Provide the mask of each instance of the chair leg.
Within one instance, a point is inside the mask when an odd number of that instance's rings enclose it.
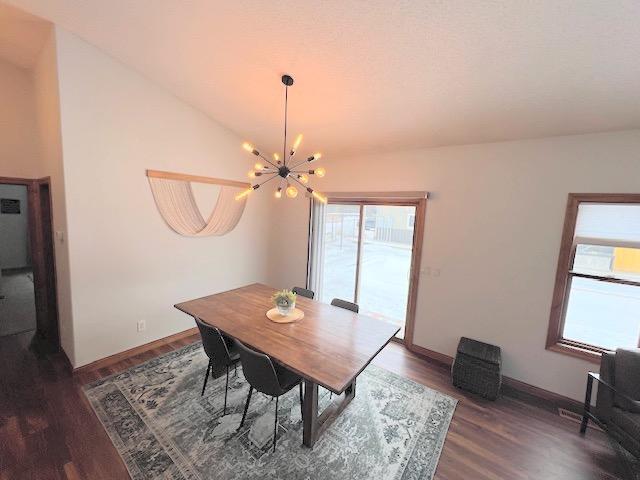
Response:
[[[584,435],[586,431],[588,425],[588,421],[589,419],[587,415],[585,414],[584,414],[581,422],[580,433]]]
[[[236,378],[238,374],[237,371],[237,363],[238,362],[234,363],[234,374]]]
[[[238,430],[243,427],[245,421],[251,398],[253,388],[250,385],[250,388],[246,402],[242,419],[239,427]]]
[[[210,372],[211,368],[211,360],[210,359],[208,365],[206,373],[203,386],[201,396],[203,396],[205,392],[205,390]]]
[[[227,399],[228,390],[229,376],[229,367],[227,364],[226,371],[226,377],[225,392],[224,401],[223,416],[226,415]]]
[[[583,418],[581,423],[580,432],[581,434],[585,434],[588,425],[591,402],[593,383],[593,377],[590,375],[588,375],[587,388],[586,387],[585,397]]]
[[[300,404],[301,414],[301,418],[302,418],[304,414],[303,401],[303,388],[302,381],[299,385]]]
[[[276,397],[275,414],[274,428],[273,447],[273,452],[275,452],[276,446],[277,433],[278,419],[278,403],[279,397]]]

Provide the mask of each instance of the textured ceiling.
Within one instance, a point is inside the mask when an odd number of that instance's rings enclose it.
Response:
[[[33,66],[50,30],[50,25],[49,23],[10,6],[0,3],[0,59],[4,60],[24,68],[29,68]]]
[[[281,149],[283,87],[279,80],[282,73],[291,73],[297,81],[290,91],[290,128],[305,133],[306,151],[320,149],[333,156],[368,151],[493,141],[640,127],[640,3],[636,0],[514,0],[506,1],[465,0],[276,1],[148,0],[7,0],[13,4],[61,25],[157,82],[242,136],[267,150]]]

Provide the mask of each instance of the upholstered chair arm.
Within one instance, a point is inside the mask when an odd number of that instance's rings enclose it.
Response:
[[[591,373],[598,382],[604,385],[604,388],[598,388],[596,407],[596,414],[599,419],[605,423],[609,420],[614,403],[614,399],[615,389],[614,385],[615,373],[615,353],[606,352],[602,354],[599,374]]]
[[[623,399],[632,404],[640,407],[640,401],[635,400],[621,392],[608,382],[602,379],[601,375],[590,371],[589,376],[594,378],[598,383],[599,386],[604,387],[604,389],[599,387],[598,391],[600,395],[600,390],[607,390],[611,396],[615,395],[622,399]]]

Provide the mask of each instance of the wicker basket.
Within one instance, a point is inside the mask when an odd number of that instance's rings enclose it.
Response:
[[[461,337],[455,360],[452,366],[452,377],[454,386],[475,393],[492,400],[497,400],[502,383],[501,364],[501,351],[499,347],[464,337]]]

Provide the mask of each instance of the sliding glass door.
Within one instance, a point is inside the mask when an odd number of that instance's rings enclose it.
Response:
[[[323,245],[324,249],[324,263],[323,274],[321,278],[320,300],[329,304],[333,298],[340,298],[356,303],[356,286],[359,240],[360,218],[360,206],[353,205],[328,204],[326,208]]]
[[[412,268],[414,264],[414,231],[418,204],[411,204],[358,201],[343,202],[330,200],[329,204],[322,207],[322,214],[316,217],[316,234],[312,238],[312,250],[317,253],[311,256],[316,259],[313,285],[322,301],[328,303],[334,298],[339,298],[357,303],[362,313],[396,325],[401,329],[397,338],[404,339],[412,285]]]
[[[364,226],[361,237],[361,254],[359,274],[358,302],[361,307],[361,312],[399,326],[401,330],[397,336],[403,339],[407,310],[410,280],[415,213],[416,206],[364,205]]]

